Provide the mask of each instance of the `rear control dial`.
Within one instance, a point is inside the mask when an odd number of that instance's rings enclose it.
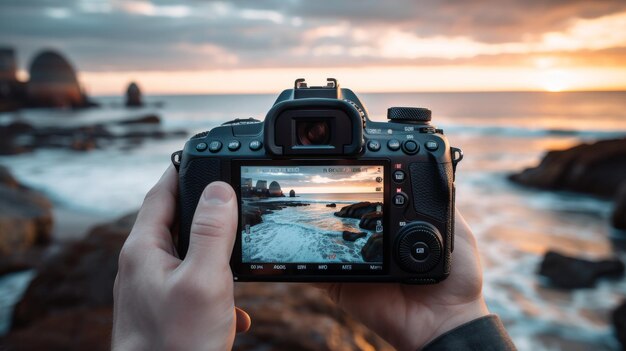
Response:
[[[437,229],[431,225],[425,222],[411,222],[401,229],[397,237],[395,250],[398,263],[404,270],[416,273],[424,273],[433,269],[441,260],[443,248],[439,233]]]

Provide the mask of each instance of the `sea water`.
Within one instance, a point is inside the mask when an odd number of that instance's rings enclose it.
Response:
[[[477,239],[484,271],[484,294],[491,311],[500,315],[519,350],[578,349],[615,350],[619,348],[610,326],[610,311],[626,297],[626,282],[622,279],[601,281],[596,287],[569,292],[547,288],[536,273],[543,253],[549,249],[556,249],[572,255],[594,258],[622,255],[623,235],[609,228],[612,201],[568,192],[548,192],[520,187],[508,181],[507,175],[538,163],[547,150],[568,148],[582,142],[626,136],[626,92],[526,93],[504,93],[439,93],[361,94],[372,119],[382,121],[389,106],[424,106],[433,109],[433,123],[444,129],[452,145],[462,148],[466,156],[457,169],[457,207],[472,228]],[[46,193],[60,206],[88,211],[108,218],[138,209],[147,191],[158,179],[170,162],[170,153],[182,148],[185,138],[143,142],[140,146],[117,142],[95,151],[85,153],[62,150],[38,150],[30,154],[0,158],[0,163],[8,166],[21,181]],[[229,119],[252,117],[262,119],[274,100],[276,95],[211,95],[207,96],[147,96],[149,102],[162,101],[164,106],[129,110],[121,108],[122,97],[100,97],[103,108],[76,112],[51,112],[47,110],[26,110],[18,113],[0,115],[0,121],[17,117],[41,124],[70,124],[114,119],[154,112],[162,117],[166,129],[185,128],[191,133],[209,129]],[[285,221],[288,209],[277,211],[275,221]],[[346,250],[346,257],[354,253]]]

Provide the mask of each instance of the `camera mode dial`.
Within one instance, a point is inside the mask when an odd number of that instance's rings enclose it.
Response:
[[[411,222],[402,228],[397,236],[395,252],[399,265],[406,271],[418,273],[424,273],[433,269],[440,261],[443,249],[438,230],[430,224],[423,222]]]
[[[392,107],[388,109],[387,114],[387,118],[392,121],[405,122],[431,122],[431,110],[426,108],[414,107]]]

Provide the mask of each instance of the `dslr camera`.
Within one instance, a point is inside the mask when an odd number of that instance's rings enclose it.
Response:
[[[442,130],[431,125],[431,110],[415,107],[392,107],[388,109],[387,122],[371,121],[365,106],[352,90],[340,87],[336,79],[328,78],[326,86],[308,86],[304,79],[297,79],[293,89],[283,90],[262,122],[253,118],[232,120],[189,139],[182,150],[172,154],[172,160],[179,172],[179,256],[184,258],[188,248],[192,220],[203,189],[211,182],[220,180],[231,184],[237,194],[239,211],[239,227],[231,259],[231,268],[235,281],[338,282],[398,282],[410,284],[431,284],[444,280],[451,271],[451,253],[454,249],[455,170],[463,155],[461,150],[450,146]]]

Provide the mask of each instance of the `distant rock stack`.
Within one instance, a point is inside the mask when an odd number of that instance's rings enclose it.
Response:
[[[141,91],[139,87],[135,82],[131,82],[128,87],[126,93],[126,106],[131,107],[138,107],[143,106],[142,97]]]
[[[289,197],[295,197],[295,192],[292,188],[292,190],[290,190],[289,195]]]
[[[283,193],[280,186],[278,182],[274,181],[272,181],[269,186],[269,195],[273,197],[278,197],[283,196]]]
[[[75,71],[65,58],[58,53],[53,51],[43,51],[36,56],[32,62],[29,69],[30,77],[27,87],[29,101],[29,105],[43,107],[82,107],[88,104],[78,82]]]

